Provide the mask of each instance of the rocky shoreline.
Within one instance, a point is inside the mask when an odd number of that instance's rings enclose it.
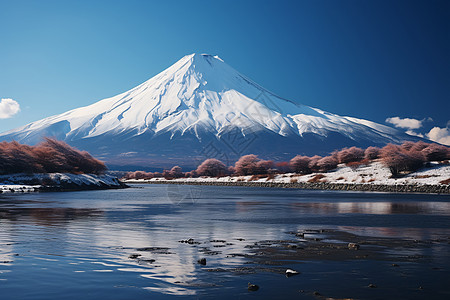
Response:
[[[406,184],[391,185],[379,184],[340,183],[335,183],[317,182],[313,183],[305,182],[290,183],[276,182],[249,182],[239,181],[235,182],[213,181],[197,181],[163,180],[153,181],[129,180],[125,183],[163,184],[196,185],[219,186],[237,186],[256,187],[279,188],[305,189],[322,190],[349,191],[379,192],[392,193],[421,193],[444,194],[450,194],[450,185]]]
[[[117,177],[109,175],[81,174],[57,173],[45,173],[41,174],[18,174],[4,175],[0,176],[0,193],[47,192],[77,191],[88,190],[120,189],[129,187],[125,183],[121,182]]]
[[[129,186],[125,184],[120,182],[118,185],[98,184],[100,185],[84,184],[79,185],[72,183],[65,184],[59,185],[53,185],[41,186],[35,191],[40,192],[62,192],[77,191],[94,190],[117,189],[121,189],[128,188]]]

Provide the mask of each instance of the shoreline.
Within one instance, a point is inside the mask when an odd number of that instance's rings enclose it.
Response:
[[[396,185],[378,184],[345,183],[332,183],[318,182],[314,183],[302,182],[293,183],[279,182],[265,182],[257,181],[253,182],[241,181],[230,181],[226,182],[222,181],[202,181],[158,180],[147,181],[141,180],[127,180],[123,183],[130,184],[167,184],[190,185],[223,186],[239,186],[254,187],[277,188],[302,189],[319,190],[348,191],[374,192],[397,193],[414,193],[437,194],[450,194],[450,185],[435,185],[425,184],[421,185],[415,184],[400,184]]]
[[[44,192],[62,192],[75,191],[94,190],[117,189],[128,188],[127,184],[122,182],[116,177],[108,175],[84,174],[58,173],[21,174],[0,175],[0,194],[11,193]]]

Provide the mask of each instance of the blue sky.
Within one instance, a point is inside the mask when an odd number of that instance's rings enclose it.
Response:
[[[297,102],[342,115],[349,115],[384,123],[388,117],[398,117],[404,129],[425,133],[435,126],[445,129],[450,118],[450,1],[311,1],[79,1],[40,1],[0,0],[0,99],[10,98],[19,103],[21,111],[9,118],[0,118],[0,132],[46,117],[89,104],[125,91],[150,78],[169,66],[185,55],[196,52],[218,55],[233,67],[275,93]],[[421,127],[408,127],[406,117],[419,121]],[[8,103],[2,102],[0,109],[7,107]]]

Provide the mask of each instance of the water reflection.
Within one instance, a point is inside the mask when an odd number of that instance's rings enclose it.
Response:
[[[103,212],[97,209],[81,208],[39,208],[15,207],[13,208],[0,208],[0,217],[2,220],[6,219],[19,222],[31,222],[39,225],[48,226],[58,226],[73,220],[102,216]]]
[[[160,185],[122,191],[97,191],[78,193],[65,193],[14,195],[0,199],[0,280],[12,282],[10,288],[14,288],[14,279],[21,277],[21,285],[25,281],[33,288],[32,276],[42,275],[58,284],[62,278],[70,286],[77,287],[81,282],[87,287],[95,288],[98,284],[115,292],[117,286],[132,286],[149,292],[193,296],[210,284],[210,275],[201,268],[220,268],[241,266],[247,262],[243,257],[231,255],[250,253],[249,245],[262,240],[276,240],[293,238],[287,232],[318,228],[332,228],[367,236],[398,237],[414,239],[430,239],[442,237],[450,233],[447,227],[450,213],[450,203],[448,197],[441,197],[442,201],[431,201],[436,197],[413,196],[419,200],[386,201],[383,194],[368,201],[364,194],[350,194],[328,193],[315,193],[284,190],[237,189],[206,187],[197,201],[175,202],[167,194],[165,187]],[[383,226],[371,225],[381,216],[389,219]],[[446,255],[433,247],[432,255],[439,257]],[[197,260],[207,257],[207,267],[199,265]],[[433,219],[419,224],[423,217],[432,215]],[[192,239],[196,243],[182,243],[178,241]],[[405,219],[400,215],[407,215],[411,217]],[[339,200],[339,195],[346,197]]]
[[[329,203],[292,203],[292,208],[301,211],[310,212],[316,214],[331,214],[329,213],[337,214],[394,214],[424,214],[450,216],[450,203],[446,202],[404,202],[400,203],[390,202],[339,202],[333,203],[327,202]]]

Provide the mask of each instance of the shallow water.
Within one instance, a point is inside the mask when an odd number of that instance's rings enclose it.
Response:
[[[226,299],[235,298],[265,298],[269,299],[289,297],[316,299],[313,290],[327,297],[369,299],[397,298],[420,299],[442,299],[450,296],[450,195],[420,195],[296,190],[267,188],[162,185],[136,185],[129,189],[56,193],[41,193],[0,195],[0,299],[137,299],[177,297]],[[247,246],[259,241],[292,239],[288,232],[308,229],[333,229],[368,236],[427,241],[428,247],[401,249],[401,254],[420,256],[420,260],[399,262],[364,259],[355,261],[319,260],[285,262],[281,265],[266,266],[257,272],[211,272],[207,269],[255,266],[251,259],[229,254],[251,252]],[[282,273],[287,267],[301,271],[300,275],[287,279]],[[255,293],[247,290],[247,282],[257,283],[261,288]],[[198,265],[197,260],[206,257],[207,266]],[[179,243],[190,238],[200,244]],[[368,283],[375,283],[378,288],[368,288]],[[391,268],[392,263],[398,263],[401,268]],[[132,254],[142,255],[136,258],[129,258]]]

